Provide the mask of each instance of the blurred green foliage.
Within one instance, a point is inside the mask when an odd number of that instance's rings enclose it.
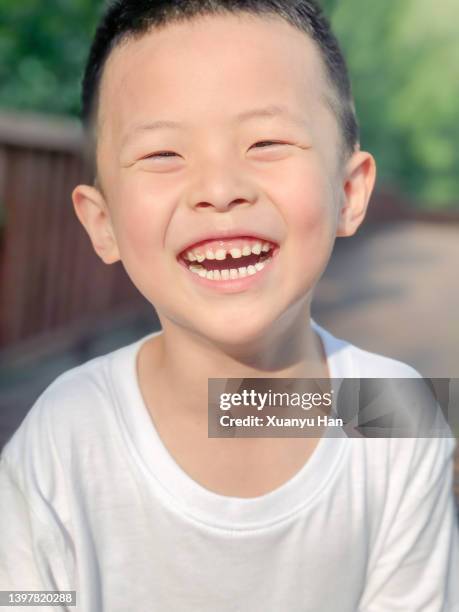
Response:
[[[362,147],[373,152],[378,162],[379,180],[398,186],[404,192],[416,198],[419,206],[439,207],[458,202],[459,182],[459,2],[455,0],[385,0],[381,2],[322,0],[346,55],[350,69],[362,133]],[[0,0],[0,107],[5,108],[77,115],[79,111],[79,91],[82,71],[92,35],[103,3],[99,0]]]
[[[97,0],[0,0],[0,106],[4,108],[74,115],[79,113],[79,88],[82,71],[101,5]]]
[[[397,185],[405,192],[415,197],[419,206],[438,207],[449,205],[457,207],[459,190],[459,4],[456,0],[389,0],[368,3],[361,0],[346,0],[346,2],[332,2],[331,20],[346,56],[351,74],[361,130],[362,147],[374,153],[377,160],[380,180]]]

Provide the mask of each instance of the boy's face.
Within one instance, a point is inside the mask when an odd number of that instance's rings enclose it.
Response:
[[[116,47],[107,61],[101,86],[97,152],[98,176],[104,194],[89,186],[78,186],[73,195],[77,214],[89,232],[97,252],[107,264],[120,258],[133,282],[157,310],[164,326],[171,321],[215,342],[235,344],[253,341],[269,330],[284,330],[299,316],[307,313],[312,290],[325,268],[337,235],[351,235],[361,222],[374,180],[374,162],[370,155],[356,151],[344,167],[339,162],[341,139],[337,121],[324,98],[331,93],[317,49],[305,35],[280,19],[234,16],[211,16],[168,26]],[[273,248],[263,269],[239,279],[209,280],[190,270],[182,258],[185,252],[203,253],[251,247],[258,241]],[[226,269],[244,267],[245,260],[228,258]],[[175,122],[176,127],[156,122]]]

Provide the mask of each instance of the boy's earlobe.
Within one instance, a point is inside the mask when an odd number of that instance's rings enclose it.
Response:
[[[79,220],[86,230],[91,240],[94,250],[104,263],[111,264],[120,260],[120,257],[116,240],[113,230],[106,202],[101,192],[93,186],[85,185],[78,185],[74,190],[72,194],[72,198],[74,209]]]
[[[369,153],[358,150],[352,156],[347,165],[345,180],[343,186],[343,196],[340,205],[339,215],[337,227],[337,237],[344,237],[353,236],[363,221],[365,217],[370,197],[374,187],[376,176],[376,164],[373,156]]]

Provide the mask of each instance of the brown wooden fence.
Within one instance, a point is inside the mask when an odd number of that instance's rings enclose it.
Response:
[[[83,229],[79,224],[72,207],[70,194],[76,184],[85,179],[81,154],[82,136],[79,126],[70,120],[45,119],[41,117],[6,114],[0,114],[0,350],[22,341],[81,321],[89,321],[128,304],[140,304],[143,300],[131,284],[120,265],[106,266],[97,258]]]

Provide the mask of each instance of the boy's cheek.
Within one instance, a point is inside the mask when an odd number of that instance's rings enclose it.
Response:
[[[158,255],[164,255],[160,239],[148,222],[139,216],[135,218],[131,217],[125,223],[122,231],[119,235],[118,244],[122,260],[130,260],[144,265],[148,262],[153,263],[157,263]]]
[[[117,244],[121,259],[126,269],[134,270],[138,267],[137,273],[144,269],[148,270],[159,265],[159,256],[164,257],[163,243],[161,229],[164,224],[159,210],[155,211],[147,203],[141,206],[132,199],[129,203],[120,203],[114,221]]]
[[[288,216],[287,223],[290,232],[298,232],[310,238],[317,232],[322,233],[323,229],[329,233],[333,233],[333,222],[336,206],[332,186],[325,178],[318,173],[308,172],[301,177],[302,181],[296,181],[291,189],[284,192],[283,198],[286,203],[285,212]]]
[[[307,275],[311,283],[315,283],[322,274],[328,262],[335,239],[335,205],[332,194],[325,183],[321,184],[305,184],[302,193],[291,199],[291,205],[289,211],[290,217],[288,223],[288,242],[291,246],[292,251],[290,256],[292,260],[297,262],[297,270],[303,274],[307,271]]]

